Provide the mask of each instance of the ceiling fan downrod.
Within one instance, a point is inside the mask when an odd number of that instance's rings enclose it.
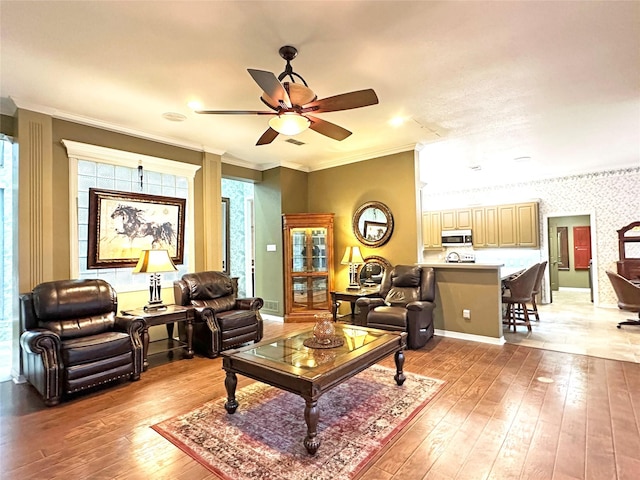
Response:
[[[289,77],[293,83],[296,83],[294,76],[301,80],[305,87],[309,87],[308,86],[307,82],[298,74],[294,72],[290,62],[297,56],[298,52],[296,48],[292,46],[284,46],[279,49],[279,53],[282,58],[286,60],[285,70],[278,76],[278,80],[282,82],[284,78]]]

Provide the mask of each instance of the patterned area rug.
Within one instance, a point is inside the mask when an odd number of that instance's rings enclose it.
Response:
[[[393,379],[395,370],[375,365],[323,395],[318,402],[320,413],[318,432],[321,444],[315,456],[308,455],[302,441],[306,435],[306,425],[303,417],[304,401],[301,397],[258,382],[238,390],[235,395],[240,406],[234,415],[227,414],[224,408],[226,397],[208,402],[201,407],[153,426],[156,431],[217,475],[230,480],[255,480],[352,479],[440,390],[445,382],[406,372],[407,380],[400,388]]]

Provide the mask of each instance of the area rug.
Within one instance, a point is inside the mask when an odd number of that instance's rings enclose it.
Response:
[[[235,414],[228,414],[224,408],[225,397],[213,400],[190,412],[164,421],[152,427],[160,434],[217,475],[230,480],[255,480],[352,479],[440,390],[445,382],[406,372],[406,380],[403,386],[398,386],[393,378],[396,370],[375,365],[321,396],[318,402],[320,413],[318,432],[321,444],[315,456],[309,455],[303,445],[306,429],[303,413],[305,402],[300,396],[257,382],[236,391],[236,396],[239,406]]]

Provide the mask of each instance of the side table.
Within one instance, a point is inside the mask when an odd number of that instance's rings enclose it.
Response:
[[[143,370],[147,370],[148,366],[148,359],[150,344],[159,344],[165,340],[150,342],[148,330],[149,326],[166,325],[168,337],[166,347],[160,346],[152,349],[152,354],[164,352],[171,352],[177,349],[185,349],[184,354],[186,358],[193,358],[194,354],[192,345],[193,331],[194,309],[191,307],[175,305],[168,305],[164,308],[156,310],[145,310],[142,308],[124,311],[120,312],[124,315],[138,316],[144,318],[146,322],[146,326],[143,332]],[[173,339],[173,323],[183,321],[186,323],[186,343]]]
[[[363,297],[375,297],[379,296],[379,287],[375,287],[371,288],[361,288],[357,290],[334,291],[330,292],[331,296],[331,305],[333,318],[334,322],[337,321],[337,314],[340,304],[339,300],[345,301],[349,301],[351,306],[351,322],[352,324],[355,317],[355,304],[358,298]]]

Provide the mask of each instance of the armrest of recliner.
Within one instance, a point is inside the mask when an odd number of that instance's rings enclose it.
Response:
[[[236,309],[245,310],[259,310],[263,307],[264,303],[263,299],[259,297],[250,297],[246,298],[236,298]]]
[[[385,305],[384,299],[375,297],[371,298],[369,297],[361,297],[356,300],[357,312],[354,320],[356,325],[363,326],[367,326],[367,319],[368,313],[376,307]]]
[[[115,321],[115,329],[122,332],[129,334],[135,347],[137,348],[141,348],[141,337],[146,326],[146,321],[143,317],[133,316],[116,316]]]
[[[414,301],[409,303],[404,307],[408,309],[406,310],[415,311],[432,310],[436,307],[434,302],[426,301]]]
[[[58,363],[61,341],[60,336],[51,330],[43,329],[34,329],[23,332],[20,339],[20,344],[24,351],[31,354],[40,355],[45,355],[50,359],[54,359],[56,364]]]

